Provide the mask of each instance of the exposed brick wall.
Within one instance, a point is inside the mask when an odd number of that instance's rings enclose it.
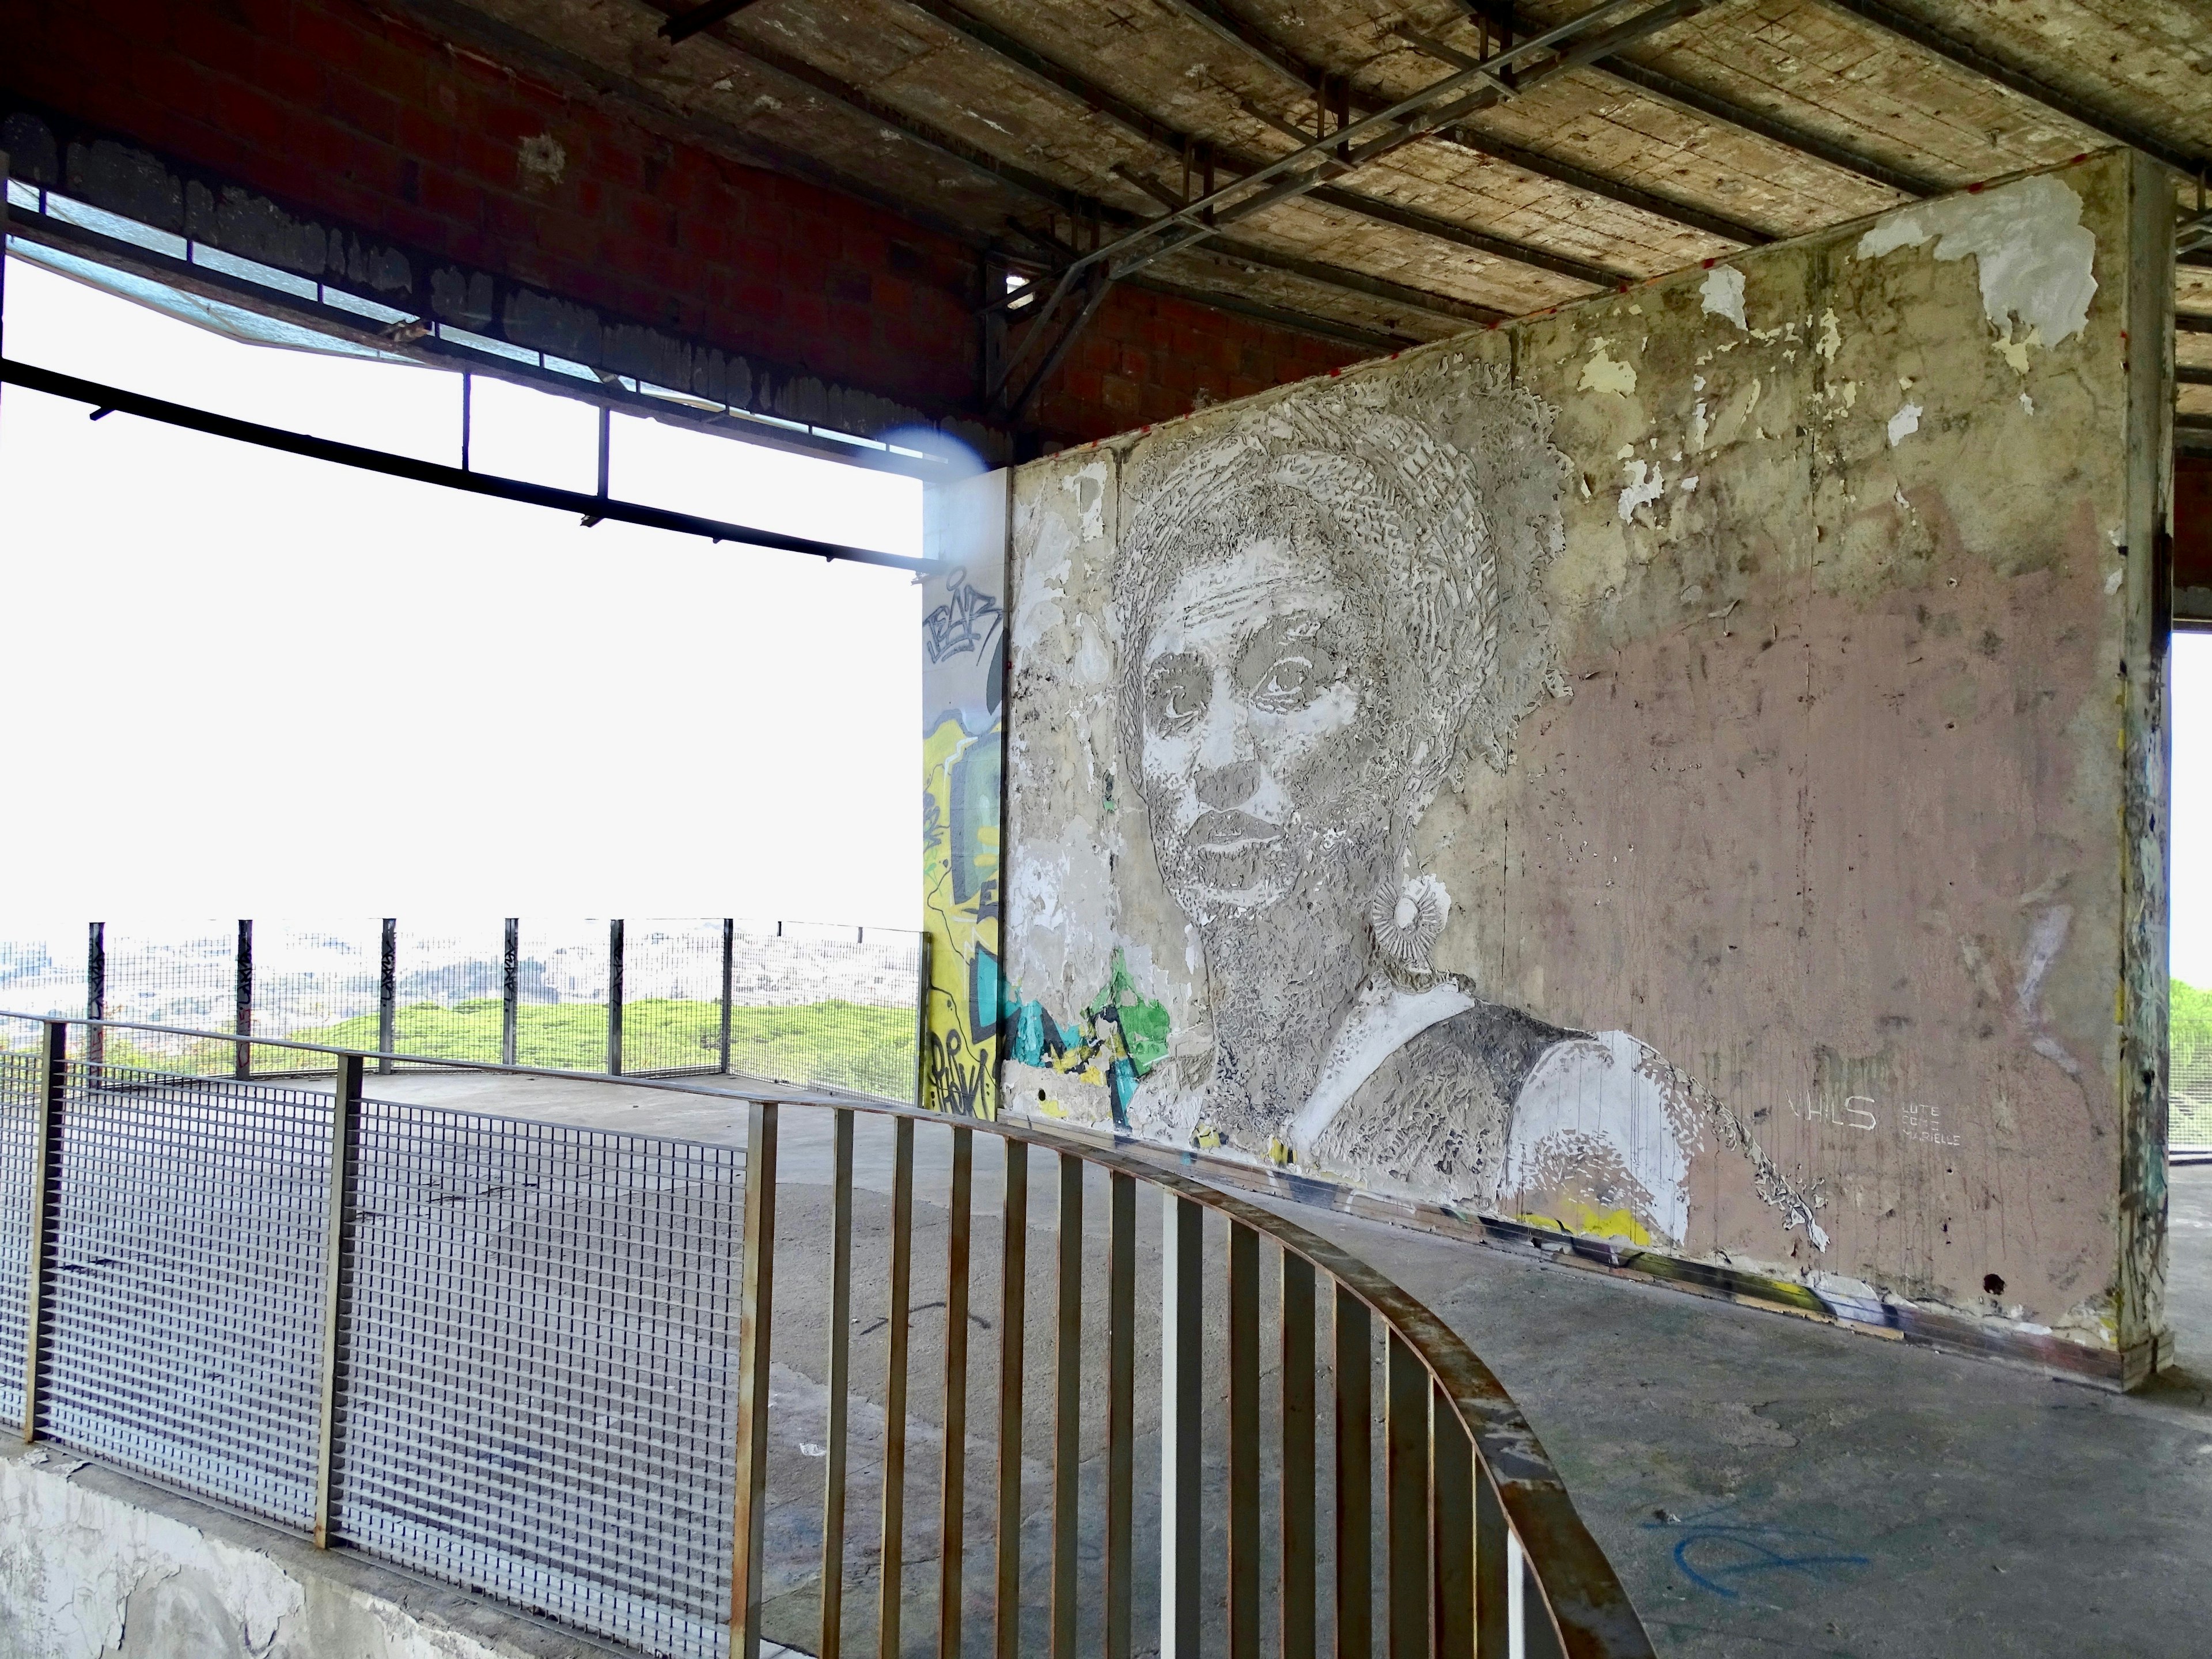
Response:
[[[655,131],[622,102],[450,46],[416,23],[358,0],[0,0],[0,87],[183,162],[219,173],[297,210],[719,346],[942,415],[978,416],[978,331],[969,310],[980,281],[980,251],[884,208]],[[1040,401],[1030,423],[1058,440],[1095,437],[1184,411],[1202,392],[1218,399],[1324,369],[1358,354],[1313,337],[1157,295],[1117,292]]]
[[[1114,289],[1036,401],[1032,417],[1038,427],[1065,441],[1087,441],[1178,416],[1200,404],[1225,401],[1338,368],[1374,354],[1364,349],[1259,323],[1168,295],[1125,286]]]
[[[2212,589],[2212,456],[2179,454],[2175,459],[2173,580],[2176,588]]]
[[[929,407],[967,406],[975,393],[976,332],[968,309],[978,277],[974,252],[866,203],[657,135],[595,97],[576,96],[442,43],[404,21],[347,0],[95,0],[71,5],[3,0],[0,24],[9,46],[1,75],[11,89],[323,216],[623,314]]]

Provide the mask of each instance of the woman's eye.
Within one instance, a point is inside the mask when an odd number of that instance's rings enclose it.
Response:
[[[1310,697],[1315,690],[1316,674],[1313,661],[1299,655],[1280,658],[1268,669],[1254,693],[1261,701],[1280,704],[1296,703]]]
[[[1147,699],[1149,720],[1156,729],[1177,732],[1194,723],[1204,709],[1204,692],[1188,672],[1171,672],[1161,675],[1152,681]]]

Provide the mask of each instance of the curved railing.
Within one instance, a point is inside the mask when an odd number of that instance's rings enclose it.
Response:
[[[1652,1652],[1642,1625],[1534,1435],[1493,1374],[1434,1313],[1358,1257],[1265,1207],[1124,1150],[1029,1126],[957,1120],[865,1098],[631,1078],[620,1086],[745,1107],[745,1147],[367,1097],[364,1064],[420,1058],[270,1043],[328,1059],[334,1089],[125,1070],[87,1055],[70,1030],[112,1023],[45,1019],[38,1048],[0,1052],[0,1213],[26,1219],[0,1246],[0,1368],[21,1359],[20,1393],[0,1382],[0,1412],[42,1437],[657,1653],[756,1656],[765,1640],[820,1654],[933,1650],[1131,1654],[1157,1606],[1162,1654],[1433,1654],[1630,1659]],[[975,1134],[1000,1140],[996,1292],[975,1305]],[[935,1534],[908,1505],[910,1454],[936,1443]],[[1160,1303],[1158,1377],[1139,1372],[1140,1293]],[[589,1074],[430,1060],[444,1071],[600,1083]],[[942,1303],[916,1303],[917,1237],[934,1237],[942,1209],[943,1249],[918,1265]],[[1158,1266],[1139,1246],[1139,1195],[1160,1206]],[[997,1332],[997,1364],[969,1371],[969,1326]],[[942,1376],[933,1400],[910,1389],[918,1358]],[[1139,1477],[1138,1442],[1158,1437],[1159,1478]],[[1031,1204],[1030,1161],[1042,1154],[1057,1177]],[[848,1523],[873,1498],[874,1537]],[[1085,1309],[1103,1279],[1103,1331]]]

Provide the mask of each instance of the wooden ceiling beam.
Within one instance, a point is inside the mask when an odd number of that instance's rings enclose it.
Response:
[[[2204,153],[2191,154],[2156,136],[2045,82],[2023,68],[2006,63],[1981,47],[1954,39],[1939,28],[1883,0],[1821,0],[1832,9],[1871,24],[1954,65],[2002,87],[2089,131],[2135,149],[2189,177],[2199,177],[2209,165]]]
[[[1212,144],[1217,164],[1228,174],[1250,173],[1266,164],[1265,160],[1181,131],[948,0],[904,0],[1040,85],[1077,100],[1131,137],[1179,157],[1200,143]],[[1602,289],[1637,280],[1635,274],[1473,228],[1365,192],[1330,185],[1310,191],[1314,199],[1340,210],[1498,258],[1540,269]]]
[[[1774,240],[1769,233],[1697,205],[1662,196],[1458,125],[1440,128],[1428,136],[1661,220],[1745,246],[1758,246]],[[1216,0],[1161,0],[1163,3],[1252,58],[1310,96],[1330,76],[1325,67],[1300,59],[1291,49]],[[1350,99],[1353,115],[1363,118],[1389,106],[1370,94],[1352,89]]]
[[[1618,80],[1654,97],[1745,131],[1909,197],[1923,198],[1944,193],[1948,185],[1900,169],[1831,139],[1619,54],[1590,66],[1594,73]],[[1489,0],[1456,0],[1470,17],[1490,27],[1508,27],[1519,36],[1536,33],[1542,26],[1537,20]]]

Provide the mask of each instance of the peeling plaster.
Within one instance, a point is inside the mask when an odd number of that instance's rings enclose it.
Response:
[[[1923,246],[1933,238],[1939,262],[1975,257],[1985,315],[2004,337],[2008,359],[2024,374],[2027,344],[2055,346],[2082,331],[2097,285],[2094,272],[2096,236],[2081,223],[2082,199],[2060,178],[2046,173],[1987,191],[1915,206],[1888,216],[1863,235],[1855,252],[1859,259],[1878,258],[1901,247]],[[2014,342],[2015,324],[2026,338]]]
[[[1741,329],[1748,330],[1744,310],[1745,277],[1741,269],[1720,264],[1709,272],[1701,289],[1702,311],[1707,314],[1717,315],[1734,322]]]
[[[1637,386],[1637,372],[1632,365],[1612,358],[1608,354],[1607,339],[1601,337],[1592,342],[1590,358],[1583,367],[1577,389],[1614,393],[1625,398],[1633,394]]]

